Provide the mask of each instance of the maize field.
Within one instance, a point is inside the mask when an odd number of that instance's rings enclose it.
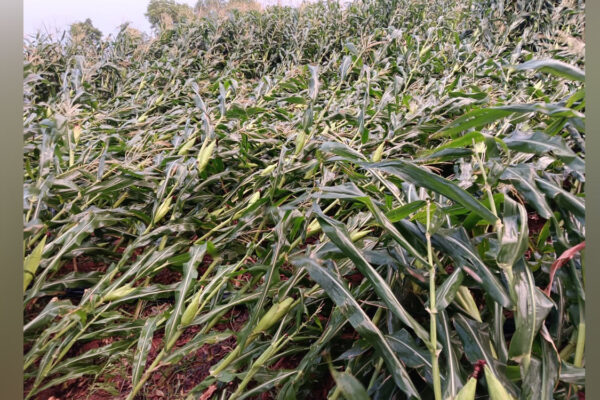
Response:
[[[584,2],[579,0],[356,0],[342,4],[325,0],[294,7],[275,6],[172,24],[150,37],[123,28],[117,36],[95,42],[40,34],[24,41],[24,243],[24,395],[26,399],[237,399],[299,399],[572,400],[585,398],[585,88]]]

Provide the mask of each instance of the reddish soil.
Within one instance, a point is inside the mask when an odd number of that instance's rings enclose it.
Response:
[[[94,260],[89,256],[81,256],[73,259],[64,264],[59,272],[60,275],[62,276],[74,271],[79,272],[91,272],[96,271],[101,272],[105,272],[108,267],[106,263]]]
[[[307,238],[306,238],[305,242],[299,245],[300,250],[301,249],[305,249],[308,245],[312,245],[318,243],[319,241],[319,235],[316,234]]]
[[[252,280],[252,276],[249,272],[245,272],[245,273],[240,274],[235,277],[232,277],[232,283],[236,288],[240,288]]]
[[[159,400],[184,398],[190,390],[203,381],[209,374],[209,369],[229,353],[236,345],[236,338],[232,336],[222,342],[214,344],[207,344],[187,355],[175,365],[162,366],[154,372],[136,398],[138,400],[144,399]],[[70,380],[43,391],[34,396],[34,400],[93,400],[124,399],[131,390],[131,370],[130,359],[115,360],[114,367],[104,372],[99,377],[86,376]],[[248,310],[241,306],[229,310],[214,327],[214,331],[230,330],[236,332],[241,330],[249,318]],[[95,261],[90,257],[82,256],[65,263],[57,274],[65,275],[73,271],[84,272],[96,271],[105,272],[109,264]],[[66,356],[68,358],[80,355],[88,351],[105,346],[121,338],[105,338],[76,343]],[[172,284],[180,281],[182,277],[181,272],[165,268],[150,279],[153,284]],[[318,400],[325,399],[334,382],[330,376],[315,376],[315,380],[321,380],[311,398]],[[272,370],[295,369],[303,357],[299,354],[281,358],[268,368]],[[153,338],[147,361],[146,368],[154,361],[163,346],[164,331],[159,330]],[[161,312],[172,303],[163,300],[159,302],[148,302],[140,314],[140,318],[146,318]],[[35,316],[51,298],[47,297],[37,298],[27,304],[26,315]],[[176,343],[175,348],[183,346],[195,337],[200,330],[200,326],[193,326],[186,329]],[[251,273],[243,273],[231,279],[232,284],[239,287],[252,279]],[[255,400],[275,399],[276,391],[272,390],[254,397]],[[208,254],[198,268],[201,276],[213,260]],[[342,338],[346,340],[355,340],[358,336],[352,328],[345,330]],[[222,384],[212,386],[205,392],[211,399],[213,390],[217,395],[223,389]],[[120,305],[121,310],[131,313],[135,311],[137,303]],[[141,248],[135,250],[131,258],[133,262],[145,249]],[[26,393],[30,390],[34,380],[29,378],[24,387]],[[292,272],[294,267],[289,264],[283,264],[282,271]],[[358,281],[363,280],[361,274],[353,274],[348,279]],[[100,385],[113,388],[119,395],[101,389]],[[32,344],[26,343],[23,351],[28,351]],[[257,261],[250,257],[247,261],[250,265]],[[235,388],[236,382],[227,386],[228,390]],[[284,274],[280,274],[282,281],[289,278]],[[306,240],[313,243],[317,241],[317,237]],[[125,247],[118,247],[117,252],[122,253]],[[327,318],[319,316],[324,323]]]
[[[175,283],[180,282],[182,278],[182,274],[180,272],[171,270],[170,268],[162,268],[157,274],[152,277],[151,283],[158,284],[167,285]]]
[[[292,370],[297,368],[300,363],[302,359],[302,355],[294,355],[282,357],[272,365],[268,367],[271,370]]]
[[[175,366],[166,366],[158,369],[150,378],[144,390],[147,399],[159,400],[175,398],[184,395],[205,379],[209,374],[209,369],[227,355],[236,346],[236,341],[233,336],[217,344],[205,344],[194,352],[186,356]],[[248,311],[244,308],[233,309],[222,317],[227,321],[215,325],[214,329],[218,331],[230,330],[239,331],[248,319]],[[200,330],[200,326],[193,326],[186,329],[176,343],[175,347],[181,347],[193,339]],[[153,361],[162,347],[163,334],[158,332],[153,340],[147,363],[147,368]]]
[[[350,324],[346,324],[340,336],[339,337],[340,339],[354,341],[359,339],[360,337],[359,335]]]
[[[136,396],[136,400],[161,400],[185,398],[188,392],[209,376],[209,369],[229,353],[236,345],[236,338],[232,336],[222,342],[214,344],[206,344],[195,351],[187,355],[175,365],[161,367],[152,374],[142,391]],[[126,360],[122,360],[120,368],[97,378],[95,382],[92,376],[74,379],[43,391],[35,396],[35,400],[93,400],[124,399],[131,389],[130,382],[131,367]],[[227,329],[239,331],[249,318],[248,312],[244,306],[231,310],[222,317],[223,321],[215,325],[214,330],[223,331]],[[325,400],[334,383],[330,375],[315,377],[315,390],[310,397],[316,400]],[[105,338],[75,345],[67,357],[79,355],[92,349],[104,346],[112,342],[114,338]],[[302,355],[298,354],[281,358],[268,368],[272,370],[295,369],[301,361]],[[154,336],[148,356],[146,368],[152,363],[162,348],[164,333],[160,330]],[[186,329],[176,343],[175,348],[183,346],[195,337],[202,327],[193,326]],[[276,398],[276,391],[272,390],[253,397],[254,400],[270,400]],[[358,334],[348,326],[340,337],[346,340],[356,340]],[[116,396],[104,390],[92,387],[94,383],[101,383],[111,386],[120,394]],[[213,393],[219,394],[223,387],[213,385],[205,392],[210,400]],[[26,392],[31,388],[32,379],[26,383]],[[235,389],[235,382],[226,387],[230,390]],[[150,310],[144,309],[143,314]]]
[[[233,336],[217,344],[206,344],[194,352],[186,356],[176,365],[163,366],[154,372],[137,398],[159,400],[180,398],[202,381],[208,376],[210,367],[217,363],[235,347],[236,341]],[[120,368],[97,378],[96,383],[108,384],[121,394],[117,397],[101,389],[95,389],[91,386],[94,382],[93,377],[83,377],[71,380],[43,391],[35,396],[35,400],[81,400],[85,399],[94,400],[124,399],[131,389],[130,382],[131,367],[126,360],[122,360]],[[219,331],[229,330],[238,331],[242,328],[248,319],[248,312],[243,306],[231,310],[224,315],[221,322],[215,325],[214,330]],[[82,343],[76,343],[66,356],[73,357],[114,342],[116,338],[105,338]],[[154,336],[147,360],[146,368],[155,360],[163,345],[164,331],[159,331]],[[185,330],[175,344],[175,348],[183,346],[196,336],[200,330],[200,326],[191,326]],[[147,307],[142,311],[142,318],[159,313],[166,304],[160,304]],[[25,394],[31,389],[33,382],[32,378],[25,383]],[[172,275],[165,273],[159,280]],[[135,304],[130,306],[135,308]]]
[[[350,286],[353,287],[360,285],[360,284],[364,278],[364,276],[359,272],[355,272],[355,273],[348,275],[344,276],[344,278],[348,281]]]
[[[316,380],[314,389],[311,395],[313,400],[327,400],[329,391],[332,389],[335,384],[333,377],[329,373],[323,381]]]
[[[215,330],[220,331],[231,330],[235,332],[239,332],[243,327],[249,318],[249,313],[245,307],[234,307],[225,314],[221,319],[228,322],[221,322],[215,325],[214,328]]]
[[[541,217],[535,212],[529,212],[528,215],[528,226],[530,235],[537,235],[542,229],[547,220],[546,220]]]
[[[145,386],[136,399],[163,400],[184,397],[186,393],[204,380],[209,374],[209,369],[229,353],[236,346],[236,341],[233,336],[217,344],[206,344],[194,352],[186,356],[176,366],[170,365],[159,368],[152,374]],[[34,399],[39,400],[50,400],[53,396],[55,400],[82,400],[87,398],[91,400],[124,399],[131,389],[130,380],[130,366],[122,365],[127,368],[127,375],[115,374],[111,376],[98,377],[97,382],[103,382],[108,384],[119,391],[120,395],[116,397],[103,390],[92,391],[91,385],[93,381],[91,377],[86,377],[75,379],[40,392]],[[162,348],[164,333],[159,331],[153,339],[146,366],[147,368],[153,362]],[[194,326],[185,330],[176,343],[175,348],[181,347],[191,340],[199,332],[200,327]],[[74,355],[105,345],[104,341],[110,340],[110,339],[92,341],[79,346]],[[31,388],[32,380],[26,383],[26,392]],[[235,322],[230,325],[243,325],[243,322]]]
[[[95,392],[88,397],[87,390],[91,382],[86,379],[81,378],[68,381],[61,385],[40,392],[34,399],[38,400],[107,400],[114,399],[114,396],[107,392],[102,390]]]
[[[30,321],[42,311],[51,300],[50,295],[45,297],[36,297],[32,299],[25,305],[24,310],[24,322],[27,323]]]

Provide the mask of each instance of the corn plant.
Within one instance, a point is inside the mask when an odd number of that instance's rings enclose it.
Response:
[[[125,26],[116,37],[91,44],[38,35],[24,44],[24,394],[27,399],[65,398],[274,399],[577,399],[585,390],[585,95],[583,2],[475,0],[469,2],[406,0],[357,0],[348,3],[316,2],[297,8],[277,6],[174,24],[152,37],[134,34]]]

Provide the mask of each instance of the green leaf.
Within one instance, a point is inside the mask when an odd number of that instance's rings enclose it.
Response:
[[[291,104],[306,104],[306,99],[302,98],[304,97],[296,96],[291,96],[284,99],[282,100],[284,101]]]
[[[585,171],[585,162],[566,145],[560,136],[551,136],[539,131],[534,132],[530,134],[517,131],[510,136],[503,139],[509,149],[525,153],[530,153],[538,155],[551,154],[555,156],[572,169],[583,174]]]
[[[395,382],[398,387],[411,398],[420,399],[420,395],[411,380],[406,370],[381,332],[368,317],[346,287],[329,271],[321,266],[319,261],[312,258],[303,258],[295,260],[293,264],[306,268],[312,278],[325,290],[327,294],[336,304],[344,315],[360,335],[375,347],[384,359]]]
[[[521,398],[531,400],[541,398],[542,390],[542,365],[540,360],[537,357],[533,356],[529,360],[529,364],[526,372],[522,365],[521,372],[521,377],[523,382],[521,386]]]
[[[170,352],[163,360],[163,363],[175,364],[181,360],[187,355],[206,344],[216,344],[229,338],[235,333],[229,330],[221,332],[213,332],[206,334],[198,334],[193,338],[182,346],[178,347]]]
[[[43,250],[46,242],[46,236],[44,235],[42,239],[30,254],[25,258],[24,263],[24,284],[23,289],[25,291],[31,282],[36,273],[41,261],[42,257]]]
[[[479,360],[484,360],[489,367],[494,371],[498,371],[500,364],[493,356],[489,345],[490,341],[488,332],[484,324],[467,318],[461,314],[457,314],[453,319],[454,326],[464,346],[464,354],[473,365]]]
[[[509,116],[514,113],[509,109],[504,109],[500,107],[493,107],[491,108],[475,109],[454,120],[454,121],[444,128],[430,137],[436,139],[443,137],[451,137],[456,134],[471,128],[479,128],[502,118]]]
[[[314,102],[316,99],[318,94],[319,88],[319,69],[318,65],[310,65],[308,66],[311,76],[310,75],[309,86],[309,94],[310,100]]]
[[[66,360],[57,365],[54,369],[54,373],[65,373],[67,376],[72,370],[72,368],[80,366],[87,366],[91,363],[97,362],[102,359],[108,359],[115,356],[117,354],[122,351],[126,351],[131,345],[134,342],[130,340],[120,340],[113,343],[93,349],[89,350],[78,356],[73,357]]]
[[[515,104],[486,108],[476,109],[469,112],[458,118],[444,128],[432,135],[431,138],[436,139],[443,137],[453,136],[463,131],[473,128],[480,128],[500,119],[507,117],[515,113],[525,114],[530,113],[540,113],[551,116],[560,117],[581,117],[580,113],[571,109],[554,104],[540,103],[534,104]]]
[[[514,276],[512,284],[515,295],[516,307],[514,319],[515,319],[515,332],[512,337],[509,348],[508,356],[515,361],[528,363],[531,353],[534,340],[544,320],[554,305],[541,290],[537,288],[531,272],[525,264],[522,257],[516,264],[513,272]]]
[[[458,355],[452,342],[453,331],[452,333],[447,311],[442,310],[438,312],[437,325],[437,331],[439,339],[442,344],[444,357],[446,361],[446,376],[444,380],[444,387],[443,391],[445,399],[450,398],[457,394],[463,385],[463,379],[461,375],[461,368]]]
[[[493,312],[494,314],[493,319],[491,322],[491,335],[495,346],[495,350],[498,356],[499,361],[506,363],[508,360],[508,352],[506,340],[504,330],[504,326],[505,320],[503,307],[497,303],[493,303]]]
[[[411,163],[399,160],[392,160],[374,164],[365,163],[361,165],[368,169],[374,169],[389,173],[399,178],[419,186],[424,187],[448,198],[462,205],[466,208],[476,213],[486,220],[493,224],[498,218],[472,196],[452,182],[415,165]]]
[[[155,316],[147,319],[141,331],[138,341],[137,349],[134,358],[132,368],[132,387],[135,387],[138,383],[142,375],[146,368],[146,361],[151,348],[154,332],[157,326],[158,316]]]
[[[540,400],[553,400],[555,384],[559,378],[559,371],[560,363],[558,355],[553,345],[552,345],[542,338],[542,346],[541,350],[542,358],[541,372],[542,378],[540,394]]]
[[[343,60],[340,66],[340,81],[344,81],[347,76],[349,70],[352,63],[352,57],[348,55],[347,55],[345,56],[344,56]]]
[[[27,333],[28,331],[33,330],[50,322],[54,320],[58,316],[67,314],[67,312],[72,311],[75,307],[69,300],[65,300],[52,299],[48,303],[35,317],[23,326],[23,333]]]
[[[36,392],[39,393],[39,392],[72,380],[75,380],[80,377],[88,375],[89,376],[96,376],[102,372],[101,366],[95,365],[80,365],[62,371],[62,374],[50,380],[40,387]]]
[[[417,336],[425,342],[429,342],[429,334],[403,307],[385,281],[367,261],[351,240],[349,235],[344,225],[324,215],[318,206],[315,203],[314,210],[320,225],[324,232],[329,238],[345,255],[351,259],[356,267],[371,283],[375,291],[386,304],[392,313],[413,330]]]
[[[586,383],[585,376],[585,368],[576,367],[572,364],[566,362],[563,360],[561,361],[560,376],[560,381],[573,384],[579,385],[583,385]]]
[[[207,246],[205,243],[197,246],[193,246],[190,250],[190,259],[184,266],[184,273],[183,278],[179,285],[176,296],[176,301],[170,317],[165,326],[165,342],[169,347],[173,344],[170,342],[173,338],[178,328],[178,325],[184,310],[184,305],[187,294],[192,285],[192,281],[197,278],[197,272],[196,267],[201,262],[206,251]]]
[[[507,390],[503,383],[489,367],[488,365],[484,365],[484,371],[490,400],[516,400]]]
[[[49,252],[56,246],[61,245],[60,249],[56,252],[42,272],[37,277],[32,286],[27,293],[26,300],[29,300],[35,296],[45,282],[46,277],[59,263],[62,256],[81,244],[83,240],[91,234],[95,229],[116,224],[120,219],[118,215],[114,215],[91,206],[87,211],[73,217],[76,222],[68,229],[45,247],[44,253]]]
[[[443,283],[436,288],[436,309],[439,311],[444,310],[447,306],[451,304],[454,298],[464,279],[464,273],[460,268],[456,268],[451,275],[446,278]]]
[[[499,266],[506,270],[511,270],[517,259],[521,258],[527,249],[529,236],[528,233],[528,223],[527,214],[524,206],[514,201],[505,194],[504,199],[504,210],[502,220],[503,222],[499,244],[499,250],[496,259]]]
[[[583,71],[576,67],[558,60],[550,59],[545,59],[541,60],[531,60],[521,64],[511,67],[518,71],[529,70],[537,70],[574,81],[585,81],[585,75]]]
[[[321,150],[324,152],[328,152],[344,158],[350,161],[357,162],[366,161],[366,157],[362,154],[351,148],[341,143],[326,141],[321,146]]]
[[[370,398],[365,388],[354,376],[347,372],[343,372],[339,373],[334,371],[333,377],[336,383],[336,387],[340,390],[341,394],[348,400],[369,400]]]
[[[384,214],[373,202],[370,197],[363,193],[357,186],[352,183],[347,183],[347,184],[331,187],[326,187],[322,189],[322,194],[314,197],[344,199],[350,199],[358,201],[366,205],[373,215],[378,223],[391,235],[393,239],[412,254],[415,258],[419,259],[422,263],[427,264],[427,260],[415,249],[387,218]]]
[[[547,198],[552,199],[562,210],[571,212],[572,214],[585,219],[585,205],[584,198],[579,197],[553,184],[546,180],[538,178],[535,178],[534,180],[538,188],[545,194]]]
[[[429,156],[426,158],[435,158],[435,154],[448,149],[462,148],[466,148],[470,147],[475,143],[479,143],[485,141],[485,136],[481,132],[477,131],[473,131],[465,134],[442,145],[436,147],[432,149],[426,149],[420,153],[420,157]]]
[[[437,234],[432,236],[432,243],[434,247],[441,250],[453,259],[454,263],[486,290],[486,291],[493,299],[504,307],[510,307],[511,303],[510,297],[502,284],[490,269],[481,259],[469,241],[465,231],[461,229],[459,230],[440,230]]]
[[[425,366],[431,374],[431,356],[428,350],[421,348],[410,334],[404,329],[401,330],[391,335],[386,335],[386,338],[390,346],[396,353],[401,360],[410,368],[416,368]]]
[[[519,164],[519,165],[506,168],[500,177],[501,180],[512,183],[512,184],[518,191],[521,196],[525,198],[530,206],[535,209],[540,216],[545,219],[550,219],[553,213],[545,198],[536,185],[535,180],[537,176],[531,165]]]
[[[386,217],[388,218],[391,223],[395,223],[407,217],[411,214],[421,209],[427,203],[424,201],[418,200],[394,209],[386,213]]]

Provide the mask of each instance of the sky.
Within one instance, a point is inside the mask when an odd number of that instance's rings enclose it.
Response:
[[[118,33],[118,26],[125,22],[131,22],[131,26],[146,33],[151,33],[150,24],[144,16],[149,0],[24,0],[24,36],[34,35],[38,30],[47,33],[53,33],[68,29],[69,25],[75,22],[83,21],[87,18],[91,19],[94,26],[98,28],[105,35]],[[281,5],[299,5],[302,0],[281,0]],[[264,5],[277,4],[277,0],[257,0]],[[197,0],[179,0],[176,2],[188,4],[193,7]]]

